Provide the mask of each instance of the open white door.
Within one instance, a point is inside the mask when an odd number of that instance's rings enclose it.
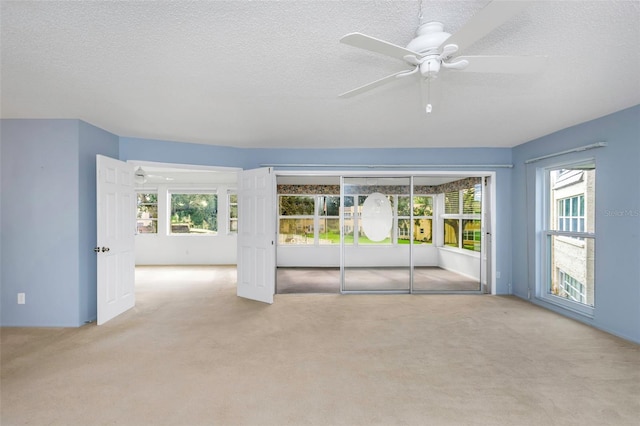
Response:
[[[275,179],[272,168],[261,168],[239,172],[238,199],[238,243],[237,276],[237,295],[246,298],[271,304],[274,298],[275,288]]]
[[[492,217],[492,200],[493,196],[492,189],[492,179],[486,175],[483,179],[482,200],[482,238],[481,261],[481,291],[484,293],[493,293],[492,276],[492,260],[493,240]]]
[[[103,324],[136,305],[134,286],[135,274],[134,239],[136,228],[136,205],[134,187],[134,169],[132,165],[105,156],[97,155],[96,161],[97,169],[97,246],[94,250],[97,254],[97,325]]]

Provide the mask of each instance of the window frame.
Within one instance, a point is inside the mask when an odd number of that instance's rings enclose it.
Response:
[[[361,198],[365,199],[368,195],[357,193],[342,196],[352,198],[352,212],[343,206],[345,200],[338,194],[303,193],[297,194],[277,193],[278,204],[277,225],[278,244],[283,247],[309,247],[332,246],[340,244],[320,244],[320,220],[325,219],[333,219],[339,221],[343,238],[351,234],[354,240],[344,243],[350,246],[362,247],[391,246],[400,246],[412,244],[433,246],[434,242],[434,234],[436,229],[435,212],[436,194],[396,194],[386,195],[391,198],[393,218],[393,223],[389,242],[369,243],[360,241],[361,212],[360,208],[362,204]],[[313,219],[314,233],[313,243],[299,244],[284,243],[280,242],[280,225],[281,219]],[[416,219],[426,219],[431,220],[431,241],[426,243],[418,243],[414,241],[414,226],[410,225],[408,243],[398,243],[400,232],[398,222],[402,219],[408,219],[412,225]],[[314,215],[281,215],[280,210],[280,198],[289,196],[310,197],[314,200]],[[323,216],[320,211],[320,197],[335,197],[340,199],[340,204],[337,216],[331,215]],[[415,197],[427,197],[431,199],[431,215],[415,216],[413,212]],[[411,214],[406,216],[398,215],[398,201],[403,195],[410,199],[409,209]],[[352,227],[351,232],[345,232],[346,220],[351,220]]]
[[[155,189],[153,190],[144,189],[140,189],[135,191],[136,195],[136,235],[156,236],[160,234],[159,225],[160,207],[159,198],[159,191]],[[138,197],[142,194],[154,194],[156,197],[156,217],[146,219],[138,218],[140,204],[138,202]],[[138,224],[138,220],[148,220],[155,221],[155,232],[139,232]],[[154,205],[154,203],[143,203],[143,205]]]
[[[316,247],[319,245],[318,240],[318,203],[317,196],[323,194],[310,194],[306,193],[300,194],[279,194],[277,196],[277,241],[279,246],[284,247],[295,247],[299,248],[306,247]],[[310,243],[288,243],[280,241],[281,229],[281,219],[300,219],[307,220],[311,219],[313,224],[313,241]],[[282,215],[280,209],[282,197],[309,197],[313,199],[313,213],[310,215]]]
[[[396,194],[396,207],[394,212],[395,216],[396,242],[397,245],[407,245],[411,244],[419,246],[422,245],[427,245],[432,246],[434,243],[434,224],[436,196],[437,195],[421,193],[420,194],[413,193],[409,194]],[[426,242],[416,242],[417,235],[415,234],[416,230],[415,220],[430,220],[431,227],[430,231],[431,237],[430,241]],[[415,215],[415,202],[417,197],[429,198],[431,202],[430,206],[431,210],[431,215]],[[408,236],[407,243],[399,243],[401,234],[399,224],[401,220],[409,220]],[[400,197],[408,197],[410,201],[409,206],[409,215],[401,215],[398,209],[399,201]]]
[[[587,228],[586,217],[585,210],[586,212],[585,195],[583,192],[582,194],[574,195],[562,198],[557,200],[558,204],[557,209],[557,218],[558,222],[557,227],[559,231],[580,232],[584,232]],[[577,199],[578,203],[578,215],[573,215],[572,207],[574,199]],[[563,214],[565,209],[565,205],[568,200],[569,204],[569,215]],[[577,230],[573,230],[573,219],[577,219]],[[564,224],[566,220],[569,225],[569,229],[565,229]]]
[[[588,200],[584,192],[584,231],[573,231],[559,230],[559,223],[553,223],[553,209],[559,206],[558,201],[573,197],[574,196],[564,197],[555,201],[555,206],[551,198],[552,191],[551,184],[551,172],[562,170],[564,174],[569,169],[581,167],[588,165],[593,166],[593,170],[597,170],[595,158],[586,159],[563,162],[551,163],[539,167],[536,172],[537,192],[535,208],[537,219],[538,238],[536,239],[537,251],[539,257],[536,262],[535,289],[535,297],[539,300],[587,317],[593,318],[597,302],[595,290],[596,284],[595,270],[596,254],[594,247],[593,262],[594,275],[593,280],[593,305],[574,301],[564,297],[556,295],[548,291],[553,276],[560,277],[560,268],[556,271],[553,267],[550,246],[552,238],[556,237],[560,240],[584,248],[587,239],[592,239],[595,246],[596,240],[596,232],[588,232],[587,220],[595,220],[595,207],[593,210],[594,218],[588,218],[586,213],[588,209]],[[558,213],[556,221],[561,217]]]
[[[378,242],[370,241],[364,234],[362,227],[362,208],[369,194],[356,193],[358,194],[348,194],[354,197],[354,206],[356,213],[356,219],[353,234],[353,246],[358,247],[386,247],[399,245],[397,242],[398,220],[398,214],[397,210],[398,206],[398,194],[382,194],[388,199],[391,206],[392,216],[392,224],[388,241],[383,240]]]
[[[220,198],[217,189],[213,188],[172,188],[167,191],[167,201],[166,205],[167,217],[167,228],[165,231],[167,236],[172,237],[215,237],[221,234],[220,229],[220,219],[219,214],[220,210],[219,206],[220,202]],[[216,197],[216,230],[212,232],[202,233],[180,233],[172,232],[172,196],[181,194],[192,195],[204,194],[213,195]]]
[[[314,246],[322,246],[326,245],[330,246],[339,245],[341,236],[340,231],[340,222],[341,202],[340,195],[330,194],[315,194],[314,199]],[[321,237],[320,239],[321,234],[320,230],[321,226],[321,220],[338,220],[338,240],[336,243],[324,244],[320,244]],[[338,211],[336,215],[323,215],[321,211],[320,197],[329,198],[338,198]],[[326,221],[324,225],[326,228]]]
[[[480,255],[482,251],[483,237],[483,215],[482,211],[483,207],[484,189],[482,182],[471,187],[462,189],[455,191],[442,192],[443,213],[440,216],[440,221],[442,224],[441,238],[442,244],[439,248],[459,251],[466,254],[475,254]],[[463,223],[466,221],[472,221],[475,220],[479,221],[480,225],[479,231],[474,231],[474,248],[476,245],[475,235],[479,233],[480,239],[477,243],[479,250],[464,248],[464,230]],[[476,190],[476,186],[480,188],[481,199],[480,204],[480,213],[464,213],[464,191],[471,189]],[[445,243],[446,220],[457,220],[458,236],[457,246],[450,245]],[[447,193],[458,192],[458,206],[457,213],[446,213],[447,204],[446,199]]]
[[[571,300],[575,298],[571,291],[567,291],[567,286],[574,290],[578,294],[581,299],[585,300],[585,303],[578,300],[573,300],[576,302],[581,303],[586,305],[586,285],[579,281],[568,273],[561,269],[558,269],[558,281],[563,291],[569,296],[568,299]],[[579,285],[580,289],[576,288],[576,284]]]
[[[227,235],[237,235],[238,219],[239,212],[238,207],[238,195],[237,190],[233,189],[228,189],[227,194],[226,200],[227,206],[226,224],[227,228],[226,231]],[[235,217],[232,217],[232,208],[235,204],[236,210],[235,208],[236,213]],[[237,197],[235,202],[230,201],[232,196]],[[234,222],[236,223],[235,230],[233,228],[232,223]]]

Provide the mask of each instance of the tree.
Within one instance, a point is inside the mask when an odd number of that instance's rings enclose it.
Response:
[[[314,215],[314,197],[310,196],[287,195],[285,196],[280,196],[280,215],[284,216],[305,215]]]
[[[214,194],[171,194],[171,203],[172,223],[180,223],[187,224],[192,228],[201,229],[211,231],[217,231],[217,196]]]

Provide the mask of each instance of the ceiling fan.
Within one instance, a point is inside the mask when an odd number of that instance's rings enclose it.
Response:
[[[456,72],[495,73],[534,73],[544,65],[547,56],[455,56],[459,53],[517,14],[532,2],[526,1],[507,1],[493,0],[467,22],[459,31],[452,35],[444,31],[444,25],[439,22],[428,22],[420,25],[416,32],[416,37],[410,41],[405,48],[361,33],[350,33],[339,39],[342,43],[402,60],[411,67],[341,94],[339,96],[346,99],[383,85],[400,78],[415,75],[419,76],[423,91],[423,100],[426,112],[430,113],[433,109],[429,98],[431,81],[435,79],[442,70],[452,70]]]
[[[141,184],[145,183],[147,182],[147,178],[154,178],[161,179],[166,181],[170,181],[174,180],[174,178],[162,176],[161,175],[149,174],[145,171],[140,166],[135,170],[134,175],[136,183]]]

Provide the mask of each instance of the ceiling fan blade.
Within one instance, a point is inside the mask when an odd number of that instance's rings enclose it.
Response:
[[[160,175],[150,174],[145,175],[150,178],[154,178],[161,179],[167,181],[172,181],[175,179],[171,177],[168,177]]]
[[[352,90],[343,93],[338,96],[344,98],[348,98],[362,93],[383,85],[388,83],[396,79],[412,73],[414,72],[410,71],[405,70],[398,72],[380,79],[364,85]]]
[[[404,60],[404,56],[415,56],[421,59],[422,55],[397,45],[369,36],[359,33],[351,33],[344,36],[340,39],[340,42],[356,47],[399,59]]]
[[[455,62],[463,60],[468,61],[468,65],[459,71],[465,72],[488,73],[519,74],[533,73],[541,70],[546,62],[547,56],[486,56],[462,56],[454,58]]]
[[[511,18],[531,4],[531,1],[514,1],[494,0],[487,5],[469,20],[463,27],[444,42],[448,45],[453,44],[458,45],[458,52],[462,51]]]

